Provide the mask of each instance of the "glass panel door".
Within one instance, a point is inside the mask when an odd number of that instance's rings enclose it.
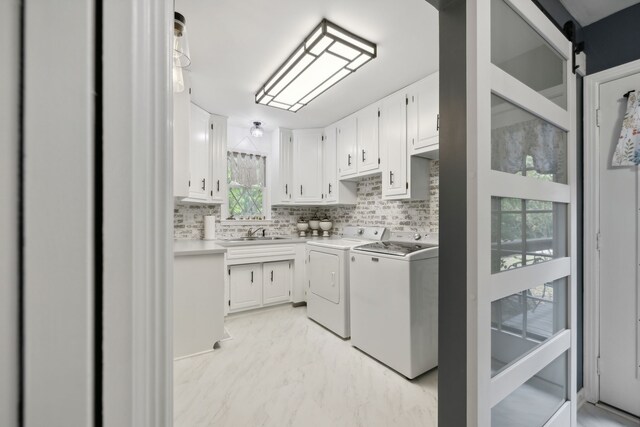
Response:
[[[468,146],[473,147],[469,162],[477,172],[471,182],[469,215],[476,219],[471,231],[477,265],[471,267],[475,277],[476,302],[470,303],[469,316],[477,321],[477,327],[471,330],[471,352],[476,355],[469,363],[469,375],[477,390],[472,402],[474,424],[481,427],[498,426],[543,427],[552,418],[564,415],[575,425],[575,279],[576,181],[575,134],[576,88],[572,65],[572,45],[530,0],[476,0],[468,21],[478,40],[468,49],[475,49],[475,55],[468,55],[477,74],[470,91],[471,113]]]

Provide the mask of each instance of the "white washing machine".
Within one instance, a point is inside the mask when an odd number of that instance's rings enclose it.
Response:
[[[350,337],[349,276],[349,252],[352,247],[369,242],[379,241],[388,236],[385,227],[345,227],[341,238],[335,239],[320,239],[307,242],[306,247],[306,277],[308,286],[307,295],[307,313],[309,317],[341,337],[346,338]]]
[[[350,272],[351,314],[351,341],[354,346],[405,376],[411,379],[437,366],[438,361],[438,237],[436,233],[394,233],[390,235],[389,240],[361,245],[351,249]]]

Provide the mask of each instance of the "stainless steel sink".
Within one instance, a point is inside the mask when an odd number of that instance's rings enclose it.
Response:
[[[269,241],[287,239],[287,237],[273,236],[254,236],[250,237],[244,236],[246,237],[242,237],[225,239],[225,241],[230,242],[237,242],[258,241]]]

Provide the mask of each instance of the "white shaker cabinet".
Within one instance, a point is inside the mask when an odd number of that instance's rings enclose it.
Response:
[[[323,144],[323,183],[322,196],[324,203],[329,205],[346,204],[355,204],[357,197],[357,182],[343,181],[338,180],[337,155],[337,129],[336,125],[331,125],[324,129]]]
[[[400,91],[384,99],[381,104],[380,111],[380,138],[383,155],[382,164],[382,198],[388,200],[427,200],[429,196],[429,159],[413,156],[408,150],[407,123],[410,94],[406,91]]]
[[[214,343],[222,339],[224,334],[224,254],[202,254],[200,255],[175,255],[174,260],[173,273],[174,277],[173,296],[173,337],[174,359],[213,350]]]
[[[279,128],[273,132],[273,157],[274,161],[271,162],[272,168],[272,205],[289,204],[293,202],[292,192],[293,188],[293,134],[291,130]]]
[[[227,192],[227,117],[214,115],[210,115],[210,143],[212,155],[211,164],[211,180],[210,197],[212,202],[217,203],[224,203]]]
[[[310,129],[306,130],[293,130],[293,156],[294,186],[293,199],[296,204],[320,204],[323,202],[322,193],[322,141],[323,133],[322,129]]]
[[[189,183],[188,197],[183,201],[213,204],[219,204],[224,203],[226,196],[226,163],[227,141],[227,118],[211,114],[192,103],[190,107],[189,140]]]
[[[338,174],[340,178],[356,177],[357,172],[357,160],[356,156],[357,146],[357,121],[355,116],[350,116],[337,123],[337,156]]]
[[[241,265],[233,265],[228,267],[229,285],[229,312],[236,311],[259,307],[262,305],[262,287],[263,279],[262,264],[243,264]]]
[[[357,149],[357,172],[359,176],[366,175],[380,171],[379,133],[379,106],[377,102],[368,106],[356,113],[357,129],[356,133]]]
[[[262,281],[263,285],[263,305],[275,304],[289,301],[291,292],[291,275],[292,277],[291,261],[280,261],[278,262],[267,262],[262,265],[263,277]]]
[[[184,198],[189,196],[190,164],[190,111],[191,107],[190,98],[190,85],[188,73],[184,73],[185,89],[181,92],[177,93],[173,93],[173,185],[174,197],[179,197]]]
[[[409,89],[410,93],[408,117],[408,135],[409,147],[411,154],[436,159],[438,158],[439,142],[439,127],[440,123],[439,108],[439,73],[437,72],[412,85]]]
[[[406,132],[406,97],[403,92],[398,92],[382,100],[380,111],[380,136],[383,148],[382,181],[382,197],[404,195],[408,186],[407,175],[407,155]]]
[[[211,153],[210,149],[209,140],[210,135],[209,128],[209,113],[194,104],[191,104],[190,125],[190,166],[189,199],[197,201],[206,201],[210,198],[209,194],[210,180]]]

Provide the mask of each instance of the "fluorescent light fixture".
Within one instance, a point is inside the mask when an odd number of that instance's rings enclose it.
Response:
[[[378,55],[376,45],[343,29],[327,20],[323,19],[258,91],[255,96],[256,103],[296,112],[306,105],[322,93]]]

